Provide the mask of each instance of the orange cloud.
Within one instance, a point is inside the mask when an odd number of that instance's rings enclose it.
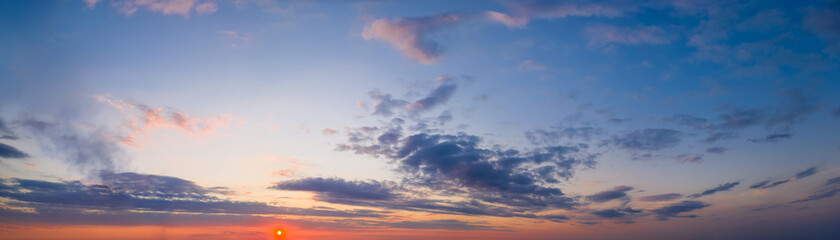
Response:
[[[174,111],[165,111],[161,107],[156,108],[141,104],[134,103],[123,100],[116,100],[100,95],[92,96],[96,101],[106,103],[127,115],[130,121],[123,126],[129,131],[123,136],[115,137],[112,139],[128,146],[141,147],[137,140],[138,138],[148,136],[148,131],[168,127],[180,130],[183,133],[192,136],[203,136],[215,134],[216,129],[223,128],[228,128],[234,119],[227,115],[221,115],[204,118],[193,117],[184,112]]]

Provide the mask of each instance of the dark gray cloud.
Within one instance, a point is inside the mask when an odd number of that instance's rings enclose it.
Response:
[[[100,170],[113,171],[119,169],[128,160],[122,148],[114,141],[108,138],[109,134],[100,128],[92,128],[66,122],[56,122],[44,121],[30,118],[21,121],[20,125],[31,132],[31,133],[46,152],[51,153],[55,158],[65,161],[77,170],[93,175],[97,174]]]
[[[22,207],[26,207],[50,209],[55,208],[85,210],[100,210],[108,212],[141,211],[151,211],[214,214],[220,213],[237,214],[265,214],[344,217],[377,217],[382,215],[378,212],[366,210],[346,211],[315,209],[308,209],[274,206],[258,202],[241,202],[227,200],[219,197],[227,191],[217,188],[203,188],[190,181],[172,177],[131,173],[102,173],[102,184],[84,184],[78,181],[53,182],[25,179],[1,179],[0,184],[0,196],[21,202]]]
[[[795,175],[796,179],[800,179],[811,176],[817,172],[817,167],[812,167],[798,173]]]
[[[779,133],[775,134],[770,134],[762,138],[753,138],[747,139],[751,142],[757,143],[774,142],[784,139],[788,139],[792,137],[793,135],[794,134],[786,133]]]
[[[698,198],[704,196],[715,194],[715,193],[723,191],[727,191],[736,186],[740,184],[740,182],[728,182],[730,183],[725,183],[718,186],[714,188],[706,190],[700,193],[696,194],[689,195],[690,198]]]
[[[681,140],[683,134],[682,132],[670,129],[662,129],[660,128],[656,129],[646,128],[648,129],[637,130],[621,135],[614,136],[610,142],[618,147],[631,150],[659,150],[676,146]]]
[[[721,154],[725,153],[728,149],[729,148],[723,147],[711,147],[706,149],[706,152],[711,153]]]
[[[737,129],[760,125],[769,129],[776,128],[780,131],[789,131],[794,124],[804,120],[806,116],[819,111],[821,108],[817,97],[806,93],[800,89],[789,89],[780,94],[788,100],[788,103],[779,104],[763,108],[743,109],[730,108],[726,113],[719,115],[718,119],[722,121],[716,128],[722,128]]]
[[[543,186],[544,183],[555,183],[557,178],[571,178],[573,168],[579,165],[592,164],[594,156],[575,156],[581,151],[581,147],[562,146],[546,147],[533,152],[521,153],[515,150],[497,151],[478,147],[481,138],[469,135],[439,135],[417,134],[406,138],[391,157],[398,161],[400,170],[408,175],[411,183],[432,187],[452,186],[457,187],[465,187],[473,191],[473,195],[485,201],[514,205],[539,205],[570,208],[572,200],[564,196],[560,189]]]
[[[826,183],[826,185],[840,185],[840,177],[836,177],[834,178],[828,179]]]
[[[667,220],[670,218],[678,217],[687,218],[693,218],[697,215],[679,215],[683,213],[689,212],[700,209],[710,206],[710,205],[700,201],[681,201],[683,202],[676,203],[660,208],[651,211],[656,214],[659,220]]]
[[[18,139],[17,135],[10,129],[3,119],[4,118],[0,118],[0,139],[3,139],[14,140]]]
[[[664,120],[668,122],[673,122],[677,124],[690,127],[695,129],[704,130],[710,129],[714,128],[709,119],[704,118],[690,115],[686,114],[677,114],[670,117],[666,117]]]
[[[25,153],[12,146],[1,143],[0,144],[0,158],[18,159],[27,158],[28,154]]]
[[[740,136],[737,133],[733,132],[716,132],[711,134],[705,139],[702,141],[709,143],[718,142],[716,141],[725,140],[736,139]]]
[[[472,230],[504,230],[496,227],[478,223],[465,222],[463,221],[452,219],[440,219],[442,220],[419,221],[405,221],[393,222],[386,225],[393,228],[414,229],[434,229],[457,230],[469,231]]]
[[[592,212],[592,214],[598,216],[602,218],[609,218],[607,219],[616,218],[620,218],[637,213],[639,213],[643,211],[641,210],[633,209],[628,207],[626,208],[619,208],[600,210]]]
[[[791,203],[800,203],[813,201],[820,200],[833,197],[837,195],[838,192],[840,192],[840,186],[834,185],[822,189],[814,193],[813,193],[807,197],[797,200],[796,200]]]
[[[678,199],[682,197],[682,194],[676,193],[672,193],[668,194],[664,194],[654,195],[645,196],[637,198],[638,201],[647,202],[669,201]]]
[[[418,113],[426,111],[448,102],[457,89],[457,85],[454,79],[448,74],[437,79],[438,85],[427,95],[421,99],[411,102],[404,100],[393,98],[391,94],[388,94],[378,90],[369,91],[369,96],[375,100],[373,115],[390,116],[394,114],[397,109],[401,109],[410,113]],[[448,116],[444,116],[444,120],[452,117],[450,113]]]
[[[305,191],[316,192],[318,200],[330,202],[336,202],[339,200],[391,200],[400,196],[394,191],[398,188],[395,183],[375,181],[374,180],[362,181],[347,181],[343,179],[335,178],[304,178],[276,183],[269,188],[280,190]]]
[[[599,203],[617,199],[629,199],[626,192],[634,189],[633,187],[625,186],[617,186],[610,190],[603,191],[592,195],[586,196],[586,200],[592,202],[597,202]]]
[[[752,185],[748,188],[753,189],[766,189],[778,186],[779,185],[786,183],[790,181],[790,179],[786,179],[784,180],[773,181],[769,180],[763,181]]]
[[[594,136],[600,135],[604,133],[603,129],[591,127],[574,127],[560,128],[556,127],[549,130],[538,129],[533,131],[529,131],[525,133],[526,138],[533,144],[538,145],[543,144],[548,145],[557,144],[559,140],[568,139],[576,139],[576,138],[588,141]]]
[[[378,101],[374,105],[374,110],[373,114],[376,115],[389,116],[393,115],[393,108],[401,108],[410,103],[406,101],[398,99],[393,99],[391,95],[382,92],[378,90],[374,90],[369,93],[369,96]]]
[[[410,104],[405,108],[411,112],[420,112],[428,110],[445,103],[449,100],[454,93],[457,88],[457,86],[451,78],[452,77],[448,75],[442,77],[438,79],[439,85],[431,92],[425,97]]]

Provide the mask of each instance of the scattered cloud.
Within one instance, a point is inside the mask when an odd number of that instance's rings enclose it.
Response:
[[[397,49],[403,52],[404,55],[423,64],[430,64],[438,61],[442,53],[442,49],[436,42],[431,39],[431,35],[443,28],[451,26],[460,21],[461,17],[455,14],[448,13],[422,17],[403,18],[393,19],[388,18],[375,20],[365,27],[361,35],[365,40],[379,39],[387,42],[391,44]]]
[[[542,71],[547,69],[548,68],[544,65],[535,61],[536,60],[526,60],[519,64],[518,68],[523,71]]]
[[[231,42],[231,47],[236,48],[241,48],[249,45],[254,39],[253,34],[249,33],[245,33],[229,30],[228,30],[218,32],[224,38]]]
[[[437,87],[425,97],[412,103],[405,106],[406,109],[411,112],[416,112],[425,111],[447,102],[454,93],[457,87],[454,81],[450,75],[445,75],[437,79],[438,83],[439,83]]]
[[[94,173],[100,170],[107,170],[112,171],[118,169],[123,166],[128,159],[123,150],[116,142],[111,139],[106,131],[99,127],[84,125],[80,125],[62,121],[47,121],[31,118],[21,120],[20,126],[31,134],[41,147],[57,159],[64,161],[77,170],[89,173]]]
[[[672,193],[668,194],[650,195],[637,198],[638,201],[647,202],[655,202],[666,201],[670,201],[678,199],[682,197],[682,194],[676,193]]]
[[[810,168],[798,173],[795,175],[796,179],[800,179],[814,175],[817,171],[817,167],[812,167]]]
[[[612,200],[619,199],[630,200],[626,193],[626,192],[634,189],[633,187],[625,186],[617,186],[610,190],[603,191],[592,195],[586,196],[586,200],[592,202],[600,203],[605,202]]]
[[[698,198],[704,196],[715,194],[715,193],[723,191],[727,191],[736,186],[740,184],[740,182],[730,182],[728,183],[722,184],[714,188],[706,190],[700,193],[696,194],[689,195],[690,198]]]
[[[646,44],[653,45],[670,44],[670,42],[674,40],[675,36],[659,27],[653,26],[641,26],[633,28],[603,25],[589,26],[585,31],[585,35],[589,38],[589,45],[600,45],[612,43],[631,45],[637,45]]]
[[[280,190],[303,191],[318,192],[317,198],[322,201],[331,202],[335,202],[339,200],[386,200],[393,199],[400,196],[393,191],[398,187],[395,183],[389,182],[383,182],[371,180],[365,181],[347,181],[337,178],[304,178],[276,183],[270,188]]]
[[[657,128],[647,128],[645,129],[632,131],[621,135],[616,135],[609,141],[618,147],[630,150],[659,150],[676,146],[681,140],[683,133],[677,130]]]
[[[145,9],[152,12],[159,12],[165,15],[171,15],[175,14],[187,17],[189,16],[191,11],[194,11],[199,14],[207,14],[215,12],[219,9],[214,1],[182,0],[127,0],[125,1],[113,1],[113,5],[118,8],[119,11],[127,16],[131,16],[140,9]],[[88,5],[92,8],[95,4],[91,5],[89,0]]]
[[[778,186],[779,185],[786,183],[790,181],[790,179],[783,179],[785,180],[774,181],[768,180],[760,182],[750,186],[749,188],[752,189],[766,189]]]
[[[703,202],[697,201],[681,201],[683,202],[676,203],[652,210],[652,212],[656,214],[659,220],[666,220],[677,217],[680,218],[693,218],[697,215],[679,215],[683,213],[688,212],[700,209],[710,206],[710,205]]]
[[[2,143],[0,143],[0,158],[15,159],[20,159],[29,157],[29,155],[23,152],[12,146]]]
[[[102,182],[87,184],[77,181],[53,182],[25,179],[2,179],[0,187],[0,196],[17,201],[22,206],[34,208],[36,213],[42,210],[48,211],[59,208],[79,210],[96,210],[108,213],[124,213],[128,211],[157,211],[169,213],[238,214],[268,214],[311,216],[354,217],[376,217],[381,215],[376,212],[367,210],[347,211],[316,209],[307,209],[275,206],[257,202],[242,202],[227,200],[221,197],[230,190],[223,188],[206,188],[186,180],[173,177],[126,172],[120,173],[103,172],[100,176]]]
[[[621,15],[621,11],[615,7],[593,4],[580,4],[572,2],[515,2],[507,7],[511,13],[507,14],[493,11],[487,11],[486,14],[490,20],[510,27],[517,28],[524,27],[532,19],[550,19],[572,17],[616,17]]]
[[[206,136],[214,134],[218,128],[227,128],[234,119],[226,115],[221,115],[205,118],[193,117],[183,112],[172,110],[164,111],[164,108],[156,108],[145,105],[122,100],[111,99],[105,96],[95,94],[94,98],[96,101],[106,103],[126,114],[130,120],[125,126],[129,133],[123,136],[118,136],[116,140],[125,145],[137,147],[142,146],[136,139],[147,135],[148,131],[166,127],[177,129],[191,136]]]
[[[722,154],[729,150],[725,147],[711,147],[706,149],[706,152],[711,153]]]
[[[604,134],[604,130],[599,128],[589,127],[568,127],[564,128],[556,127],[552,127],[552,129],[548,130],[539,129],[532,131],[525,132],[525,136],[532,144],[539,145],[543,144],[550,145],[557,144],[559,141],[564,140],[580,139],[588,141],[594,137]]]
[[[758,143],[775,142],[778,141],[782,139],[788,139],[794,136],[792,135],[794,134],[786,133],[777,133],[775,134],[770,134],[762,138],[753,138],[747,139],[751,142]]]

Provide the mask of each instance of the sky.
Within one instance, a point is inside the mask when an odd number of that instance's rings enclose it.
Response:
[[[0,239],[668,239],[840,239],[840,69],[840,1],[702,1],[680,0],[626,1],[445,1],[105,0],[11,1],[0,3]]]

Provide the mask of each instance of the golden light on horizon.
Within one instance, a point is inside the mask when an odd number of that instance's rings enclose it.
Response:
[[[280,235],[282,235],[282,231],[281,230],[277,230],[276,234],[279,236]]]

